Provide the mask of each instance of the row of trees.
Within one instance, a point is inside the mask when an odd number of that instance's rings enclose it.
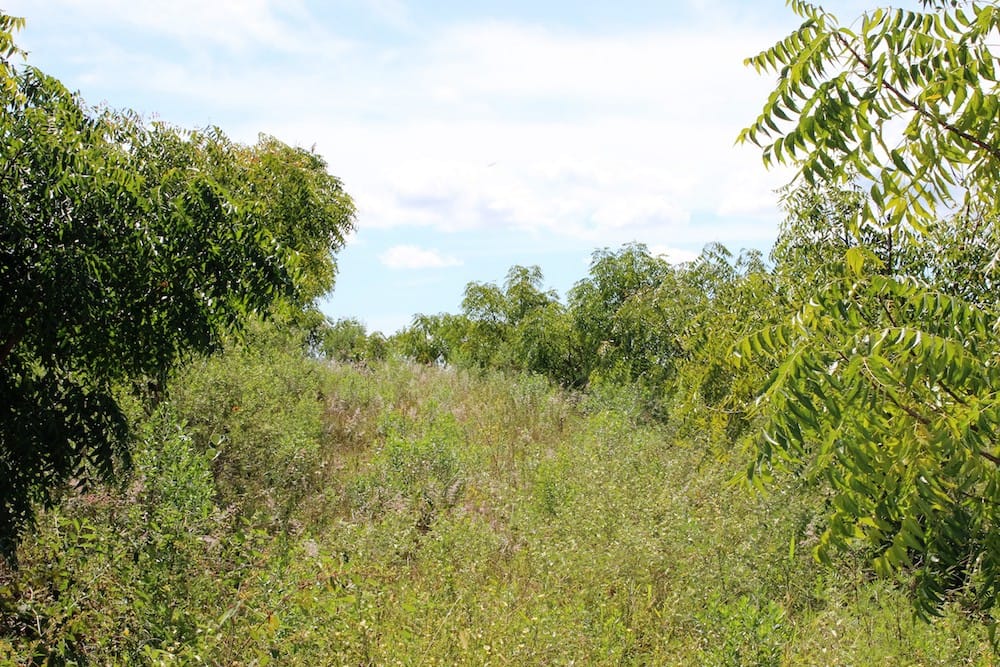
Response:
[[[776,274],[757,251],[746,251],[735,257],[722,245],[709,245],[695,261],[675,266],[640,243],[594,252],[589,273],[573,287],[564,303],[555,291],[546,289],[540,267],[513,266],[502,284],[475,282],[467,284],[460,313],[416,314],[411,325],[387,339],[378,333],[368,335],[362,323],[349,318],[330,324],[323,331],[318,349],[326,357],[353,362],[381,359],[394,353],[421,363],[449,365],[469,369],[491,369],[539,374],[568,389],[595,391],[602,387],[632,387],[649,416],[661,419],[676,417],[680,411],[695,410],[699,415],[699,430],[711,421],[715,428],[735,428],[743,423],[744,405],[751,396],[751,387],[737,376],[726,359],[731,348],[743,337],[777,320],[774,314],[781,308]]]
[[[306,312],[315,298],[333,287],[334,255],[353,223],[353,203],[320,157],[264,136],[252,147],[232,142],[218,130],[190,131],[142,119],[132,112],[89,107],[54,78],[32,67],[17,68],[12,61],[21,55],[11,35],[23,22],[0,12],[0,347],[0,523],[0,547],[8,556],[37,504],[51,502],[54,492],[68,482],[85,485],[93,478],[106,479],[129,462],[130,433],[120,399],[139,388],[155,396],[162,392],[171,370],[191,355],[212,352],[251,319],[280,311],[287,315]]]

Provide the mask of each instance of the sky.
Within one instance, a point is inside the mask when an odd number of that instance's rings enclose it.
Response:
[[[336,289],[320,306],[330,318],[354,317],[387,335],[408,324],[416,313],[459,312],[464,288],[471,281],[502,283],[509,267],[539,265],[548,287],[563,295],[587,273],[593,251],[639,241],[674,262],[692,260],[707,243],[768,251],[782,219],[775,190],[791,178],[789,170],[764,170],[758,148],[734,144],[738,131],[756,118],[775,80],[743,66],[743,59],[772,45],[800,23],[781,0],[575,0],[484,2],[477,0],[171,0],[6,0],[4,11],[28,19],[17,43],[29,51],[28,62],[56,77],[90,103],[125,108],[184,127],[217,126],[235,140],[253,144],[261,132],[321,154],[357,204],[357,228],[340,254]],[[857,16],[865,6],[853,0],[825,4],[843,20]]]

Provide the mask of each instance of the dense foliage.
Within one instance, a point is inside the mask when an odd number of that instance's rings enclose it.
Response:
[[[736,424],[749,398],[749,388],[735,388],[726,353],[737,340],[774,315],[771,309],[760,306],[774,298],[771,275],[758,253],[748,252],[734,258],[723,246],[711,245],[693,262],[674,266],[639,243],[594,252],[589,274],[572,288],[564,305],[553,291],[543,289],[543,275],[539,267],[512,266],[502,288],[492,283],[469,283],[460,314],[416,315],[412,325],[389,339],[390,348],[415,361],[444,363],[467,368],[492,368],[540,374],[565,387],[600,392],[602,387],[631,386],[643,396],[644,411],[664,419],[672,411],[703,408],[709,403],[718,417],[712,421]]]
[[[954,610],[931,626],[914,621],[904,593],[868,576],[859,560],[845,559],[833,568],[821,567],[810,557],[821,501],[807,485],[757,497],[725,482],[738,471],[739,459],[717,460],[667,426],[642,418],[627,387],[588,396],[565,392],[542,378],[489,370],[467,372],[395,361],[332,364],[302,355],[300,343],[262,326],[245,343],[185,368],[171,397],[149,418],[139,416],[135,471],[126,490],[78,494],[39,515],[38,525],[19,547],[20,571],[0,571],[0,663],[25,664],[504,664],[664,664],[750,666],[854,664],[990,665],[991,655],[985,629]]]
[[[995,4],[931,3],[927,12],[874,9],[847,28],[818,6],[791,2],[804,23],[798,30],[748,62],[759,70],[779,71],[779,81],[760,117],[740,138],[763,146],[764,160],[794,163],[802,180],[836,189],[855,184],[829,230],[845,242],[827,246],[834,268],[817,277],[808,298],[799,299],[794,317],[747,340],[742,352],[781,362],[761,396],[769,421],[751,476],[767,477],[776,464],[826,479],[836,493],[819,552],[860,540],[870,545],[879,571],[907,573],[921,613],[934,614],[955,596],[988,616],[1000,593],[1000,449],[996,443],[1000,418],[996,296],[1000,202],[1000,90],[996,44],[1000,10]]]
[[[116,465],[128,465],[129,428],[119,404],[121,392],[131,386],[161,393],[168,371],[190,355],[218,350],[224,338],[253,316],[266,314],[278,300],[300,309],[333,285],[333,252],[352,224],[353,204],[318,156],[265,137],[253,147],[235,145],[218,131],[184,131],[159,123],[147,123],[130,112],[91,109],[51,77],[31,67],[16,70],[4,59],[5,86],[0,104],[0,331],[0,524],[0,550],[8,556],[36,504],[51,502],[55,490],[68,481],[85,486],[93,476],[108,480]],[[3,14],[4,43],[18,22]]]

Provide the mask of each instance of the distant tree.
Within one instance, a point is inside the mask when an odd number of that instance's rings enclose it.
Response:
[[[456,316],[447,314],[433,315],[416,314],[409,326],[393,335],[388,342],[389,348],[398,354],[417,363],[428,364],[447,362],[451,359],[453,342],[448,333]]]
[[[503,299],[505,320],[510,324],[517,324],[534,311],[545,307],[558,301],[558,296],[554,290],[543,291],[544,276],[539,266],[528,267],[515,265],[508,272],[505,279]]]
[[[557,293],[543,290],[544,277],[540,267],[515,265],[509,269],[502,288],[492,283],[473,282],[467,285],[462,305],[466,329],[457,350],[465,362],[478,367],[494,367],[535,372],[550,375],[559,375],[552,365],[564,356],[556,348],[567,347],[566,342],[556,339],[563,333],[556,321],[562,312]]]
[[[367,338],[364,358],[369,361],[383,361],[387,359],[389,354],[389,342],[385,335],[378,331],[370,333]]]
[[[757,250],[743,251],[735,257],[723,246],[710,243],[697,258],[676,270],[676,284],[660,296],[676,338],[676,349],[672,362],[674,370],[664,392],[673,394],[668,416],[689,434],[709,443],[733,443],[746,432],[757,391],[770,368],[756,366],[736,368],[731,359],[731,350],[744,337],[766,325],[778,322],[787,311],[778,294],[778,281]]]
[[[130,457],[128,426],[118,401],[118,387],[134,381],[162,385],[170,368],[191,355],[213,351],[251,316],[266,313],[277,302],[302,306],[332,284],[333,256],[354,219],[351,201],[317,156],[265,139],[255,147],[236,146],[216,130],[188,133],[159,123],[147,124],[132,113],[90,110],[56,80],[31,67],[16,72],[7,59],[16,52],[10,32],[21,23],[0,12],[0,49],[4,54],[0,108],[0,456],[0,548],[9,557],[36,503],[49,503],[64,483],[89,484],[93,475],[105,480]]]
[[[554,382],[567,387],[580,387],[583,383],[581,361],[572,319],[567,309],[558,300],[554,299],[534,306],[515,324],[504,352],[506,359],[504,367],[545,375]]]
[[[320,344],[321,352],[326,358],[346,362],[357,362],[362,360],[366,357],[368,349],[368,335],[365,326],[355,318],[343,318],[329,324],[322,331],[322,339]]]
[[[326,318],[310,333],[318,341],[311,347],[322,357],[333,360],[354,363],[376,362],[385,360],[388,354],[388,342],[385,336],[379,332],[369,333],[365,325],[355,318],[342,318],[332,322]]]
[[[664,388],[673,369],[672,360],[679,351],[677,333],[667,311],[675,295],[676,276],[673,268],[664,258],[651,254],[644,244],[629,244],[616,251],[605,249],[594,252],[588,277],[578,282],[570,291],[569,302],[575,329],[580,341],[583,364],[582,374],[591,381],[638,382],[658,393]]]
[[[451,347],[452,358],[466,365],[482,368],[496,366],[498,352],[505,345],[509,335],[510,325],[508,314],[508,305],[503,291],[494,283],[471,282],[466,285],[462,302],[462,315],[465,325],[465,330],[458,347]]]
[[[580,360],[571,318],[555,291],[543,289],[544,277],[540,268],[515,265],[508,272],[502,287],[493,283],[471,282],[466,286],[461,314],[417,315],[410,327],[394,336],[389,345],[405,356],[423,363],[444,362],[467,368],[482,369],[490,368],[541,374],[564,386],[579,386],[581,382]]]
[[[828,482],[836,493],[817,555],[827,558],[832,547],[861,542],[872,550],[877,571],[909,575],[918,611],[934,615],[949,598],[986,612],[994,608],[1000,588],[1000,378],[996,296],[1000,207],[1000,93],[996,47],[1000,8],[994,3],[927,2],[927,11],[872,9],[846,28],[820,7],[794,0],[789,4],[804,21],[798,30],[747,62],[759,70],[777,71],[779,79],[760,116],[740,137],[762,146],[765,161],[794,163],[802,182],[844,188],[855,182],[862,195],[838,235],[846,238],[839,268],[822,282],[785,325],[763,330],[744,341],[740,354],[772,358],[779,363],[761,398],[770,421],[749,476],[766,481],[775,467],[793,469]],[[871,231],[892,246],[864,243],[864,235]],[[918,263],[900,262],[900,256],[923,257]]]

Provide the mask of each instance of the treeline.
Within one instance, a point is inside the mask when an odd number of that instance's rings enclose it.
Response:
[[[865,222],[872,196],[856,186],[803,185],[783,195],[786,218],[768,258],[750,250],[734,255],[719,244],[708,246],[696,260],[674,266],[639,243],[595,252],[588,275],[575,284],[564,301],[545,287],[541,268],[514,266],[502,284],[470,282],[458,314],[417,315],[410,326],[386,340],[350,320],[334,323],[322,339],[326,355],[352,360],[395,353],[421,363],[542,375],[563,387],[595,394],[627,388],[645,417],[670,424],[680,436],[726,449],[749,445],[746,479],[760,486],[783,474],[810,480],[818,496],[830,498],[829,512],[815,554],[825,560],[842,548],[862,548],[879,573],[907,578],[919,613],[932,616],[955,601],[982,615],[995,606],[1000,554],[995,528],[1000,497],[995,439],[998,417],[995,331],[998,311],[997,217],[975,207],[916,226]]]
[[[993,223],[964,224],[962,218],[937,222],[918,237],[912,230],[855,224],[867,200],[861,189],[806,185],[785,191],[781,198],[785,216],[777,239],[767,256],[753,249],[734,253],[719,243],[710,244],[692,261],[675,264],[638,242],[594,251],[588,273],[561,299],[556,290],[546,289],[542,267],[514,265],[501,283],[471,282],[466,286],[459,313],[415,314],[410,325],[388,337],[371,332],[355,317],[326,322],[313,329],[314,350],[323,357],[346,362],[382,361],[393,354],[423,364],[540,375],[567,389],[599,392],[604,387],[631,387],[646,416],[709,435],[733,438],[744,432],[754,402],[766,387],[768,376],[792,349],[792,341],[773,341],[765,355],[760,348],[760,335],[793,319],[824,286],[855,279],[853,260],[864,261],[880,276],[910,276],[935,289],[984,306],[996,306],[988,274]],[[756,345],[755,354],[745,354],[751,341]]]
[[[720,408],[720,418],[728,422],[737,415],[722,406],[732,403],[734,376],[725,354],[738,339],[774,318],[779,279],[759,252],[747,251],[735,256],[721,245],[709,245],[695,261],[675,265],[636,242],[617,249],[600,249],[593,254],[589,275],[575,284],[563,302],[555,291],[545,289],[541,267],[512,266],[502,284],[472,282],[467,285],[459,314],[416,315],[410,325],[387,339],[376,333],[369,335],[357,320],[345,319],[333,323],[323,336],[322,352],[329,357],[349,361],[381,358],[394,353],[421,363],[538,374],[565,388],[598,391],[605,385],[626,385],[636,388],[649,415],[665,419],[678,399],[700,398],[704,404]]]
[[[588,274],[576,283],[564,298],[545,286],[542,267],[514,265],[502,283],[472,282],[466,286],[460,313],[416,314],[410,325],[389,337],[367,331],[361,322],[351,317],[329,322],[317,334],[317,352],[326,357],[347,362],[378,361],[395,354],[419,363],[540,375],[567,389],[600,392],[605,387],[631,387],[647,417],[734,436],[744,431],[748,403],[755,397],[772,365],[736,367],[738,343],[752,333],[787,319],[808,298],[809,288],[844,270],[843,257],[847,247],[870,246],[873,240],[842,233],[859,202],[859,194],[806,188],[789,192],[784,199],[787,216],[778,240],[768,257],[753,249],[735,254],[721,244],[710,244],[692,261],[675,264],[638,242],[594,251]]]

